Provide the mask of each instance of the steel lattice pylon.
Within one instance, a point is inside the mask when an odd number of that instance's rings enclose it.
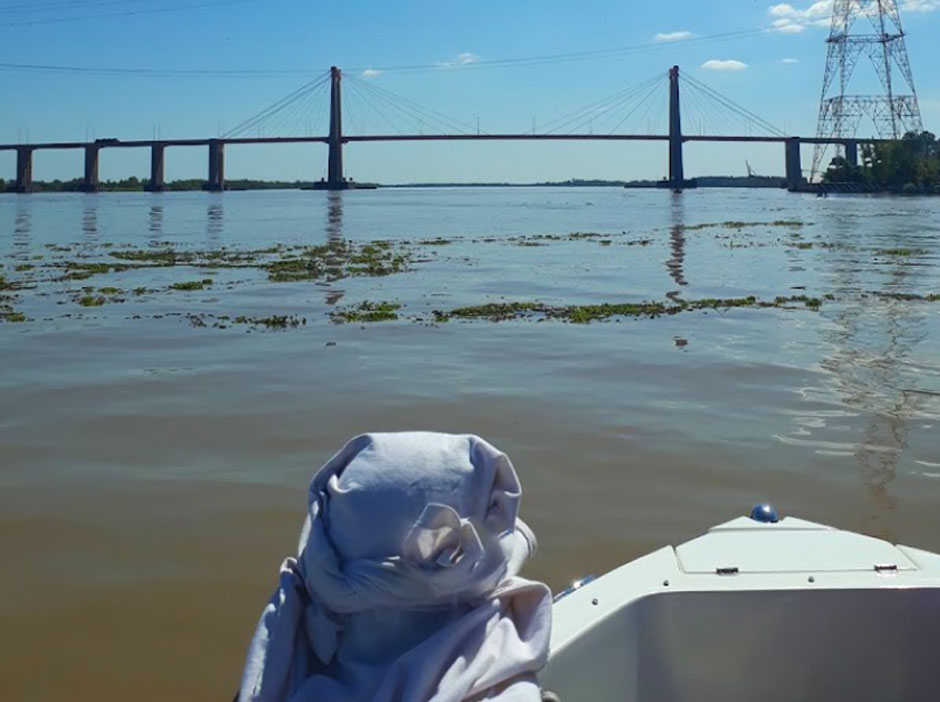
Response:
[[[922,120],[906,46],[897,0],[835,0],[822,91],[817,132],[819,138],[854,138],[864,117],[871,117],[877,137],[898,139],[910,131],[922,132]],[[879,94],[860,95],[848,93],[850,82],[861,56],[869,57],[882,88]],[[816,145],[811,179],[819,173],[827,150],[827,145]],[[863,22],[862,31],[855,31],[858,19],[865,17],[870,22],[872,32]]]

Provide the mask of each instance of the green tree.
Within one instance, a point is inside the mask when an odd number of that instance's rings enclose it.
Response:
[[[940,192],[940,143],[932,132],[925,131],[920,133],[909,133],[899,140],[864,145],[862,149],[862,165],[856,166],[839,157],[834,158],[824,177],[824,182],[847,182],[864,184],[875,190],[921,193],[930,192]]]

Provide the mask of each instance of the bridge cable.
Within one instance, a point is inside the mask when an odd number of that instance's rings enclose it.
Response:
[[[612,133],[616,133],[618,129],[652,97],[656,92],[660,90],[661,86],[657,84],[652,87],[650,91],[645,94],[641,100],[636,103],[630,111],[628,111],[612,130]],[[661,94],[665,92],[664,89]]]
[[[226,133],[225,137],[235,137],[245,133],[269,118],[315,91],[329,80],[329,74],[327,73],[307,83],[283,98],[277,101],[252,117],[242,122]]]
[[[369,100],[364,97],[362,99],[365,105],[366,105],[382,120],[389,125],[394,132],[400,136],[403,136],[402,131],[398,129],[397,125],[383,112],[376,107],[371,100]],[[353,83],[350,83],[350,87],[352,87],[354,92],[358,91],[364,94],[361,88],[357,85]]]
[[[544,125],[551,128],[543,129],[544,134],[558,133],[574,124],[574,127],[566,133],[572,133],[588,119],[601,119],[612,110],[618,109],[623,103],[627,103],[641,94],[652,85],[660,82],[662,78],[661,73],[653,77],[616,93],[596,101],[584,107],[548,121]]]
[[[359,87],[372,94],[375,98],[400,105],[401,109],[422,115],[422,119],[428,119],[442,125],[447,129],[454,130],[459,133],[470,134],[475,132],[476,128],[435,110],[426,107],[397,94],[364,81],[353,77],[352,82]]]
[[[786,137],[785,132],[769,122],[747,109],[700,81],[691,76],[687,75],[684,78],[684,82],[705,93],[708,97],[756,124],[761,128],[776,136]]]
[[[548,121],[545,126],[554,125],[547,133],[558,131],[587,117],[597,117],[607,111],[611,106],[616,105],[623,101],[632,99],[653,83],[661,80],[661,74],[657,75],[639,83],[631,86],[612,95],[605,97],[577,110]]]
[[[391,111],[395,114],[403,116],[409,123],[413,121],[420,125],[424,125],[427,120],[433,131],[444,135],[450,128],[439,121],[413,109],[411,107],[397,101],[391,100],[383,96],[378,96],[372,93],[362,92],[370,104],[377,102],[383,106],[385,110]],[[382,113],[377,106],[373,104],[374,109]],[[397,127],[393,127],[394,131],[402,133]],[[391,119],[386,115],[385,120]]]
[[[655,78],[651,78],[602,98],[577,109],[549,120],[542,126],[546,127],[551,126],[546,132],[550,134],[590,115],[596,115],[597,111],[624,97],[643,89],[646,84],[654,80],[661,80],[658,73]]]

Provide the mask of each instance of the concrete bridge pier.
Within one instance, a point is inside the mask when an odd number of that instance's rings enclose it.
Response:
[[[32,191],[33,183],[33,148],[26,146],[21,146],[16,149],[17,156],[16,171],[16,180],[13,191],[19,193],[27,193]]]
[[[150,179],[146,189],[150,192],[163,192],[165,188],[165,177],[164,173],[165,153],[165,145],[159,144],[152,144]]]
[[[670,71],[670,112],[669,135],[669,177],[670,187],[680,191],[685,185],[683,154],[683,144],[681,123],[679,76],[679,66],[674,66]]]
[[[859,166],[859,160],[858,141],[848,141],[844,143],[845,154],[845,158],[849,165],[855,166]]]
[[[791,191],[801,189],[805,183],[802,171],[801,148],[801,140],[797,137],[790,137],[785,144],[786,187]]]
[[[332,190],[342,190],[348,187],[344,177],[341,83],[342,75],[341,70],[334,66],[331,70],[331,88],[330,111],[328,167],[327,189]]]
[[[99,191],[99,157],[100,149],[96,146],[85,146],[83,190],[87,193],[94,193]]]
[[[214,192],[222,192],[225,188],[224,161],[224,143],[216,139],[211,139],[209,145],[209,157],[208,180],[205,187],[206,190]]]

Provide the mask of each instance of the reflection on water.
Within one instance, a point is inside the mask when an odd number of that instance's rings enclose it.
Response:
[[[13,243],[16,249],[23,249],[16,255],[22,255],[22,253],[29,250],[31,244],[32,222],[32,209],[22,203],[18,203],[15,216],[13,239]]]
[[[672,223],[670,235],[670,247],[672,255],[665,265],[674,282],[680,286],[687,286],[684,269],[686,240],[685,233],[685,221],[684,198],[680,196],[675,196],[672,201],[671,215]],[[674,291],[671,296],[677,296],[680,291]]]
[[[93,238],[97,236],[99,232],[97,196],[91,196],[87,198],[87,202],[84,208],[82,216],[82,233],[88,237]]]
[[[327,191],[327,213],[325,230],[328,241],[340,243],[345,240],[343,225],[344,208],[343,191]],[[345,296],[345,290],[341,288],[336,288],[326,292],[325,301],[328,306],[336,306]]]
[[[149,207],[148,228],[152,240],[159,240],[163,234],[164,212],[163,205],[153,205]]]
[[[343,225],[343,191],[329,191],[327,197],[327,216],[326,233],[329,241],[342,241],[344,238]]]
[[[207,220],[206,231],[208,238],[210,248],[216,248],[222,233],[224,225],[224,219],[223,198],[219,197],[217,201],[210,203],[207,208]]]
[[[891,493],[891,485],[896,480],[899,461],[908,447],[911,420],[921,415],[924,396],[908,389],[918,389],[920,376],[912,372],[908,359],[927,335],[925,315],[920,307],[891,297],[880,297],[876,294],[852,297],[852,301],[823,314],[833,323],[821,333],[827,350],[819,364],[830,373],[833,389],[846,408],[863,422],[857,441],[828,447],[830,453],[852,456],[872,506],[868,517],[870,533],[892,540],[896,537],[884,515],[897,507],[898,501]],[[858,251],[855,247],[857,231],[843,222],[834,222],[832,243],[845,251],[829,259],[833,289],[857,292],[867,288],[861,276],[873,255],[870,251]],[[902,256],[891,264],[891,278],[877,291],[888,295],[909,289],[906,278],[908,267]]]

